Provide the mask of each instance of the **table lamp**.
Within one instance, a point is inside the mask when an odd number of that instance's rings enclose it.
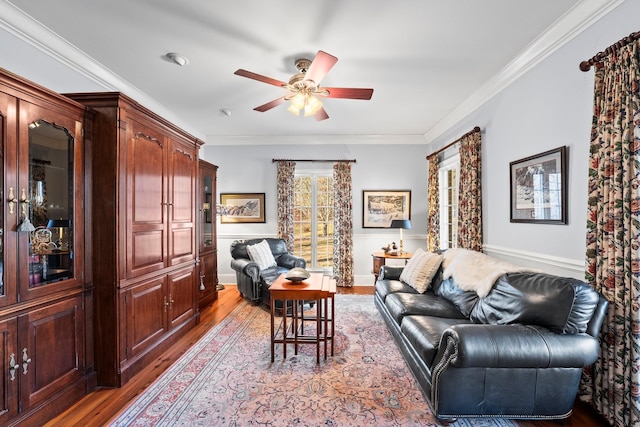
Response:
[[[411,221],[409,220],[392,220],[390,227],[391,228],[396,228],[400,229],[400,247],[399,245],[400,250],[399,254],[403,254],[403,234],[402,230],[405,229],[410,229],[412,228]]]
[[[71,220],[59,219],[50,219],[47,224],[48,229],[58,229],[58,239],[56,243],[58,247],[58,249],[62,249],[64,245],[64,228],[70,228],[71,224]]]

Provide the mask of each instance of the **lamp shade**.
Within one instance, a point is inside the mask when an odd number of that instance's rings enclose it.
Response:
[[[47,228],[69,228],[71,224],[71,220],[57,219],[50,219],[47,224]]]
[[[390,227],[391,228],[407,229],[411,229],[412,228],[411,221],[409,220],[392,220]]]

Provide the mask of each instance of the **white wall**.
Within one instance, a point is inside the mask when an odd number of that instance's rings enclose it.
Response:
[[[264,145],[256,138],[255,145],[237,146],[206,146],[203,152],[204,158],[220,167],[218,180],[219,192],[265,192],[267,197],[267,224],[235,225],[218,225],[219,273],[222,283],[233,283],[235,279],[229,266],[228,245],[234,239],[277,234],[274,200],[276,166],[271,163],[271,158],[354,158],[358,161],[353,167],[355,267],[356,284],[372,284],[370,253],[396,238],[396,231],[380,229],[362,229],[362,189],[411,189],[413,231],[404,233],[405,248],[409,250],[425,246],[426,232],[426,188],[427,176],[426,155],[477,126],[483,130],[483,199],[485,252],[527,267],[541,268],[552,273],[583,278],[586,213],[588,148],[592,110],[593,70],[586,73],[579,71],[578,64],[638,29],[640,1],[627,1],[557,51],[442,135],[424,145],[394,145],[392,136],[387,144],[379,144],[379,137],[371,138],[372,144],[362,143],[362,137],[358,138],[357,144],[336,144],[329,136],[324,143],[314,136],[315,145],[305,146],[302,138],[299,145]],[[542,225],[509,223],[509,163],[563,145],[568,146],[568,223],[564,225]]]
[[[432,142],[432,148],[442,146],[457,135],[462,134],[477,125],[483,130],[483,203],[485,252],[522,265],[546,269],[551,272],[584,279],[584,270],[587,194],[587,176],[593,97],[594,71],[581,72],[578,64],[638,29],[638,20],[633,17],[640,16],[640,2],[627,1],[561,48],[466,118],[457,126]],[[564,145],[568,147],[568,223],[564,225],[540,225],[509,222],[509,162]]]
[[[426,144],[406,144],[398,145],[388,144],[360,145],[338,144],[320,145],[277,145],[205,146],[201,154],[204,159],[218,166],[218,194],[238,192],[265,193],[265,224],[217,224],[218,238],[218,275],[221,283],[235,283],[235,274],[230,267],[229,245],[233,240],[260,237],[277,237],[276,200],[276,166],[271,159],[355,159],[356,163],[352,164],[355,285],[373,285],[371,253],[391,242],[399,240],[399,230],[362,228],[362,190],[410,190],[412,198],[411,208],[412,230],[403,231],[404,249],[410,251],[426,245],[426,193],[427,177]]]

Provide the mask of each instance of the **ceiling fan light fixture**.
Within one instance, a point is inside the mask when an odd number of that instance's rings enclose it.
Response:
[[[325,76],[337,62],[337,58],[323,51],[319,51],[312,61],[302,58],[296,60],[295,65],[299,73],[290,77],[288,83],[279,80],[242,69],[235,70],[234,74],[282,88],[286,91],[285,95],[253,109],[257,111],[265,112],[279,105],[285,101],[290,101],[288,109],[292,114],[300,115],[300,111],[304,109],[304,116],[313,116],[317,122],[328,119],[329,117],[318,97],[356,99],[370,100],[374,89],[358,88],[343,88],[339,87],[323,88],[319,84]]]
[[[307,98],[307,103],[306,101],[304,109],[305,113],[304,116],[313,116],[321,107],[322,109],[322,102],[315,97],[315,96],[312,95]]]
[[[300,109],[296,108],[296,106],[292,103],[291,103],[287,110],[293,114],[297,116],[299,113]]]

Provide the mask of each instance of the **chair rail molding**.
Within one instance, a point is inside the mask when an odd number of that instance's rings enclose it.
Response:
[[[486,254],[525,267],[539,269],[547,273],[584,280],[585,276],[585,269],[584,260],[577,260],[526,251],[485,244],[482,248]]]

